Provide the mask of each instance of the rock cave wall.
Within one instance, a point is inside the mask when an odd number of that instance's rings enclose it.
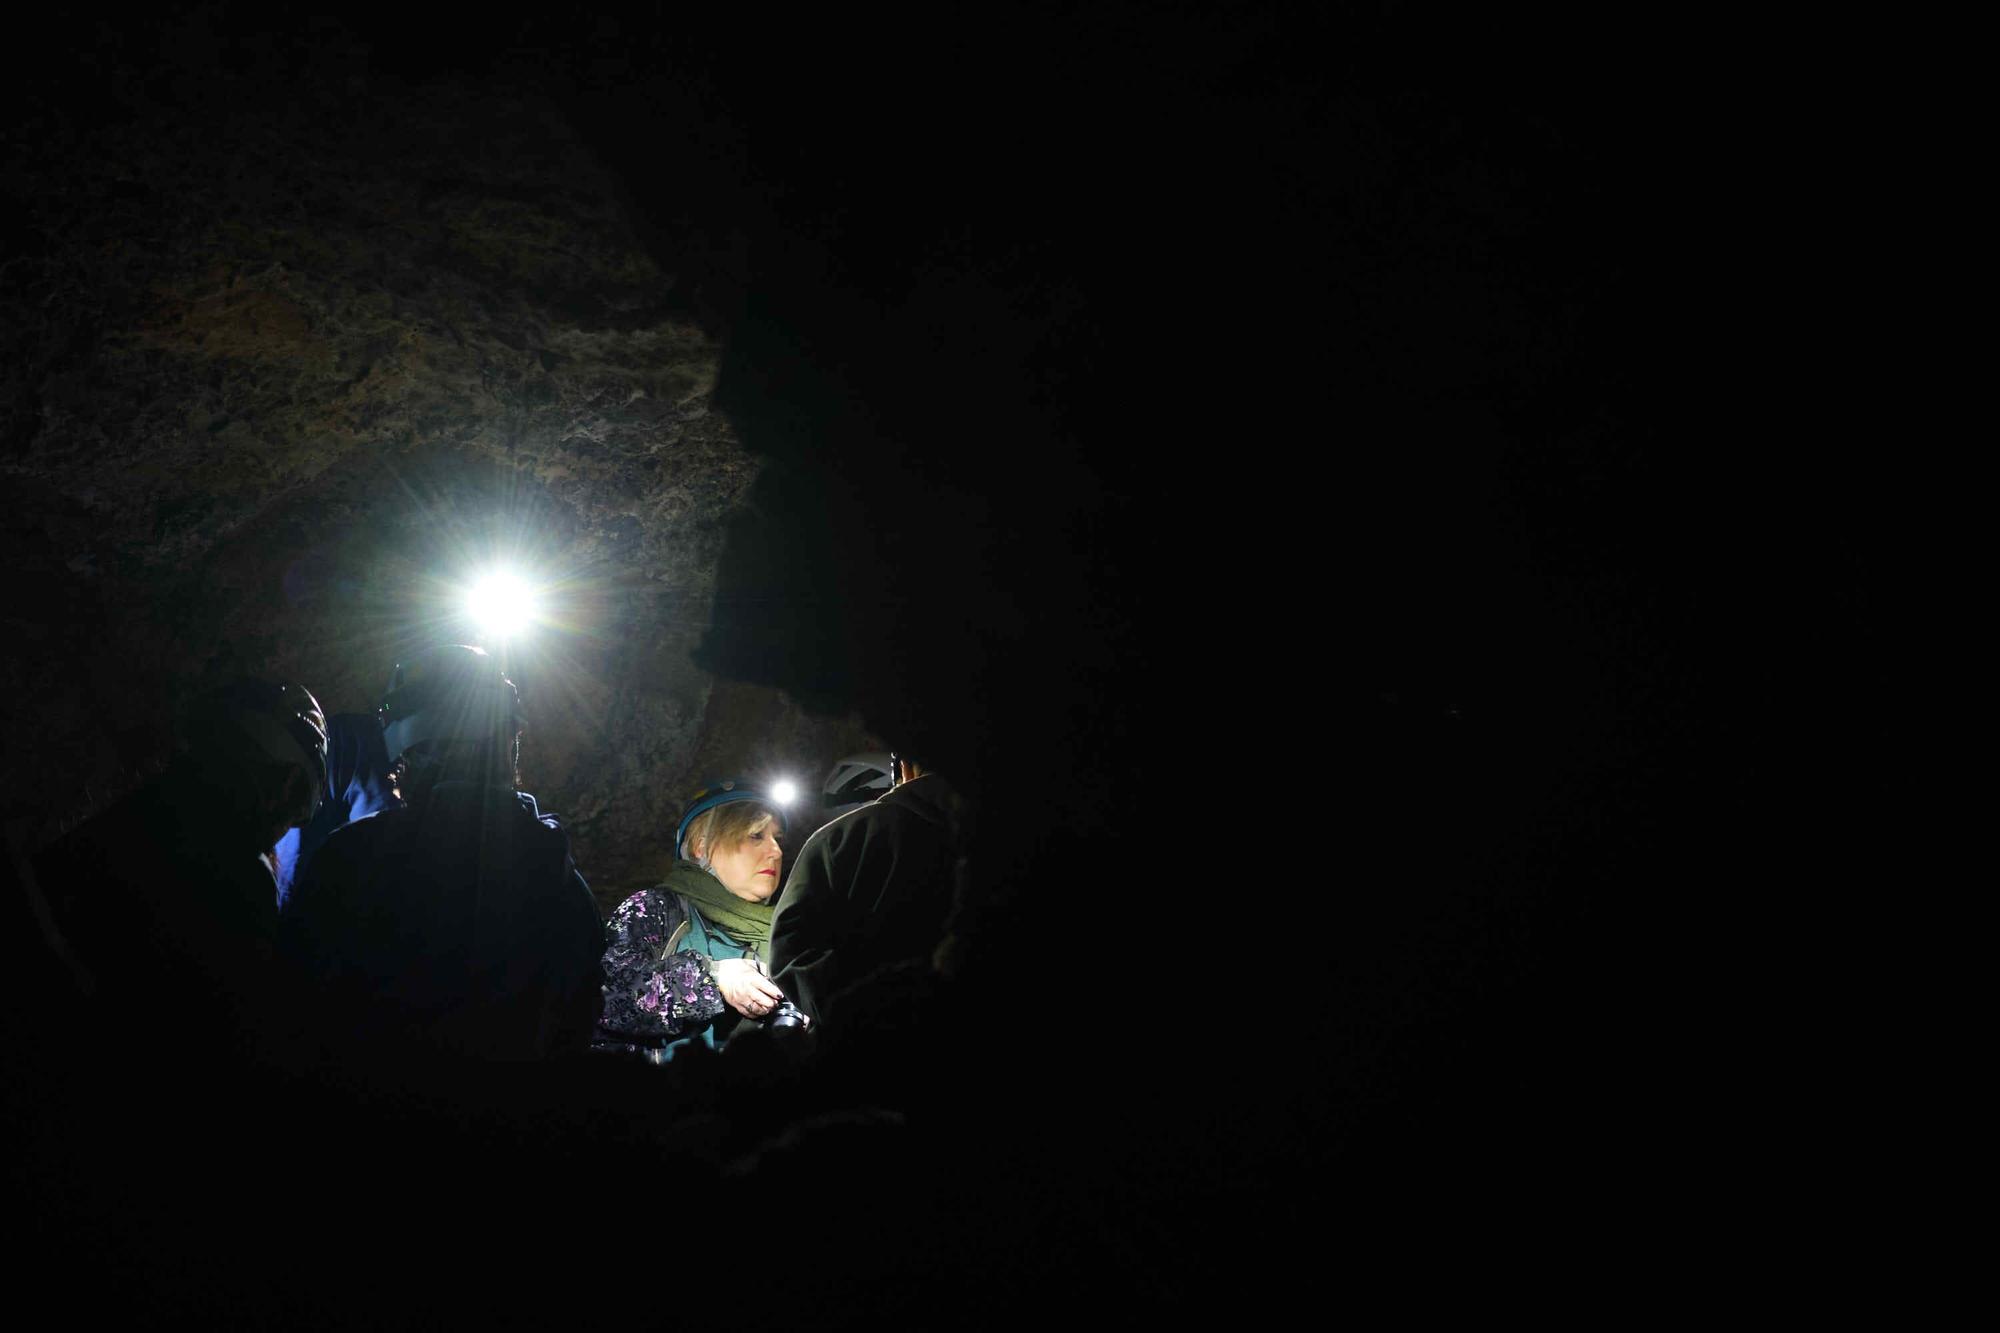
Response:
[[[689,658],[712,615],[725,526],[739,514],[760,467],[711,403],[721,349],[684,311],[676,281],[640,244],[609,180],[547,97],[458,82],[288,76],[281,62],[147,79],[114,67],[90,117],[51,107],[9,121],[4,154],[12,209],[0,277],[0,469],[9,501],[0,515],[0,551],[9,569],[3,690],[13,722],[0,785],[10,836],[31,849],[137,782],[165,757],[176,700],[238,671],[301,680],[334,712],[371,709],[396,657],[427,642],[467,638],[452,592],[478,565],[504,557],[551,581],[550,624],[511,652],[529,715],[523,784],[571,823],[581,866],[608,902],[664,868],[679,801],[708,775],[793,773],[807,789],[839,754],[876,745],[857,718],[815,717],[777,689],[716,679]]]

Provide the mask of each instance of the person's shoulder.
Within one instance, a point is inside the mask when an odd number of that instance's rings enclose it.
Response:
[[[623,899],[620,905],[632,904],[635,908],[650,911],[664,910],[676,907],[681,903],[681,897],[663,882],[640,890]]]
[[[469,818],[500,818],[517,847],[546,845],[567,849],[569,841],[567,830],[560,817],[541,808],[535,796],[508,786],[456,781],[440,782],[432,789],[428,801],[404,808],[420,810],[426,805],[448,815],[451,821],[461,822]]]
[[[649,950],[664,947],[687,916],[682,900],[663,886],[654,886],[629,895],[611,912],[607,923],[612,933],[611,938],[614,945],[639,946]]]
[[[802,859],[809,851],[830,848],[865,832],[870,826],[901,817],[898,813],[878,800],[841,814],[818,828],[801,847],[799,855]]]
[[[946,817],[952,807],[961,800],[956,790],[942,775],[924,774],[899,785],[883,795],[875,804],[928,816]]]
[[[614,910],[614,915],[621,919],[674,920],[686,914],[682,898],[663,884],[643,889],[630,895],[621,901]]]
[[[337,847],[344,852],[351,852],[394,836],[406,826],[413,826],[416,817],[408,807],[396,806],[352,819],[332,831],[314,854],[315,858]]]
[[[414,827],[409,811],[399,808],[380,812],[348,822],[333,830],[310,856],[287,896],[287,910],[295,911],[305,903],[324,895],[328,886],[354,879],[398,841],[398,835]]]

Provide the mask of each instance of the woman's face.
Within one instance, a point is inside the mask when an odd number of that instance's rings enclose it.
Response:
[[[761,903],[769,900],[778,890],[783,858],[775,820],[766,814],[734,846],[715,849],[709,856],[712,872],[730,893],[747,901]]]

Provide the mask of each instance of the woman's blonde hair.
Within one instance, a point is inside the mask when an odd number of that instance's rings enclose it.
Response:
[[[696,817],[689,825],[683,843],[687,859],[708,868],[716,847],[732,847],[745,838],[766,820],[777,822],[782,828],[782,818],[775,808],[756,800],[737,800],[713,808]]]

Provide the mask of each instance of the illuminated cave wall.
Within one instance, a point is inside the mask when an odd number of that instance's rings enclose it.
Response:
[[[117,80],[93,118],[51,110],[9,128],[5,268],[0,270],[0,469],[6,492],[0,542],[8,573],[4,689],[13,723],[0,793],[13,835],[32,846],[140,779],[165,753],[170,702],[202,682],[242,670],[305,681],[332,712],[371,708],[397,655],[427,640],[462,637],[450,596],[454,580],[498,551],[559,582],[549,606],[558,619],[515,654],[530,717],[524,784],[572,822],[581,864],[607,900],[663,867],[679,798],[709,773],[791,769],[810,790],[831,758],[873,744],[857,721],[812,717],[778,692],[708,676],[688,656],[710,618],[724,524],[741,506],[758,468],[709,402],[720,352],[678,305],[677,283],[637,241],[607,178],[545,98],[354,76],[287,83],[269,69],[235,77]]]

